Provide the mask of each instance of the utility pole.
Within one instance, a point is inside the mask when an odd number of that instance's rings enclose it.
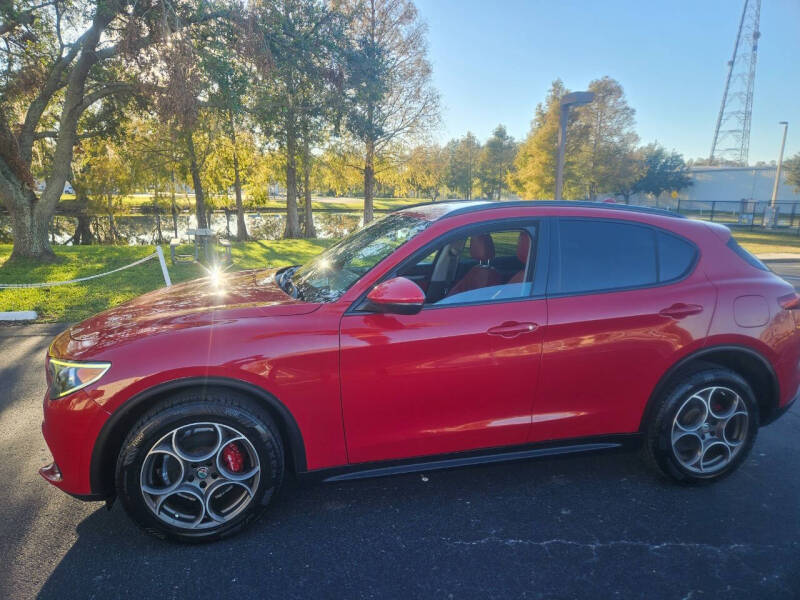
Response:
[[[555,200],[559,202],[562,198],[563,180],[563,173],[565,157],[565,150],[568,118],[570,108],[573,106],[583,105],[592,102],[595,96],[593,92],[584,91],[569,93],[562,97],[560,105],[560,122],[558,136],[558,145],[556,177]]]
[[[788,121],[782,121],[778,123],[783,126],[783,132],[777,165],[770,206],[765,212],[764,223],[764,227],[773,228],[777,225],[778,210],[776,205],[784,152],[785,144],[787,135],[788,125]]]

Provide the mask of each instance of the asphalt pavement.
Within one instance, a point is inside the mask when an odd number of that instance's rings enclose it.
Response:
[[[677,486],[648,472],[636,454],[612,453],[555,458],[334,484],[299,485],[290,481],[265,517],[236,538],[210,545],[182,546],[148,537],[129,520],[118,503],[108,512],[101,503],[81,503],[50,486],[36,473],[50,458],[39,429],[44,390],[43,359],[48,343],[60,326],[0,327],[0,553],[0,598],[351,598],[748,598],[800,598],[800,407],[795,407],[777,422],[761,430],[751,456],[735,474],[717,484],[693,487]],[[775,267],[800,284],[800,263]]]

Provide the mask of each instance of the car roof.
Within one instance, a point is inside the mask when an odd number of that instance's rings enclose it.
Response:
[[[586,208],[653,215],[684,219],[683,215],[664,209],[603,202],[569,201],[505,201],[471,200],[469,201],[453,201],[424,203],[401,208],[396,211],[432,221],[454,216],[488,210],[522,208]]]

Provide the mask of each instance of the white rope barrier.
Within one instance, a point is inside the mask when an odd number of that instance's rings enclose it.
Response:
[[[0,289],[35,288],[40,288],[72,284],[91,280],[106,276],[138,265],[155,258],[159,259],[166,285],[170,287],[171,283],[164,259],[163,253],[160,246],[156,246],[156,252],[134,262],[106,272],[88,276],[65,281],[34,283],[6,284],[0,284]]]

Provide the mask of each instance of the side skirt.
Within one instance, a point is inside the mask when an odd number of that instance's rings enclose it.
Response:
[[[328,482],[334,482],[390,476],[399,474],[455,468],[544,457],[582,453],[637,448],[641,442],[641,434],[635,433],[610,436],[565,440],[557,443],[551,442],[501,448],[492,448],[484,450],[399,460],[362,463],[340,467],[303,472],[298,474],[301,479]]]

